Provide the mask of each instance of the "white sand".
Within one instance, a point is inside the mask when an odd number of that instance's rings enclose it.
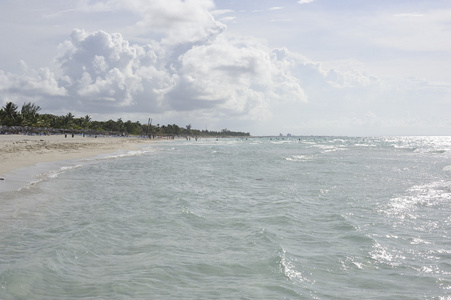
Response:
[[[66,139],[64,135],[38,136],[16,135],[0,135],[0,178],[2,178],[7,174],[14,170],[33,166],[41,162],[51,162],[72,159],[78,159],[97,156],[98,154],[111,153],[120,150],[130,150],[135,148],[140,144],[152,142],[148,139],[119,137],[84,137],[77,135],[73,138],[68,134]]]

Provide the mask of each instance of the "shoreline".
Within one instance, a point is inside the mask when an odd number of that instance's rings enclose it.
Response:
[[[65,136],[64,134],[39,136],[31,135],[0,135],[0,179],[0,184],[5,183],[10,175],[17,170],[35,166],[41,163],[47,163],[67,160],[71,160],[88,158],[123,150],[132,150],[137,148],[141,145],[150,144],[156,142],[153,140],[135,137],[119,137],[101,136],[97,137],[77,135],[73,137],[70,135]]]

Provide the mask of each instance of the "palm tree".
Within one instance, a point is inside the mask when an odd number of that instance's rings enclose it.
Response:
[[[41,108],[33,103],[29,102],[30,103],[24,103],[21,110],[21,114],[23,119],[22,121],[23,125],[30,126],[35,126],[37,122],[38,117],[38,113],[41,109]]]
[[[67,128],[72,127],[73,125],[73,121],[75,116],[70,112],[69,113],[68,112],[64,118],[64,123]]]
[[[0,112],[1,112],[1,116],[2,124],[3,124],[7,126],[14,126],[19,125],[20,119],[20,117],[17,110],[18,106],[12,102],[8,102],[2,109]]]
[[[1,107],[0,112],[0,125],[3,125],[4,120],[6,113],[3,107],[2,109]]]

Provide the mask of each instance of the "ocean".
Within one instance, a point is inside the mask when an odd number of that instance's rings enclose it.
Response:
[[[210,139],[165,141],[146,145],[137,150],[47,166],[45,172],[17,189],[0,193],[0,299],[451,299],[451,137],[254,137],[235,139]]]

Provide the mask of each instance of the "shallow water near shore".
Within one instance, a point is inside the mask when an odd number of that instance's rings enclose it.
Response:
[[[451,291],[451,137],[394,137],[386,138],[292,137],[288,138],[270,138],[178,140],[158,143],[143,151],[122,153],[64,165],[42,175],[37,182],[19,190],[0,193],[0,299],[275,299],[448,299]]]

